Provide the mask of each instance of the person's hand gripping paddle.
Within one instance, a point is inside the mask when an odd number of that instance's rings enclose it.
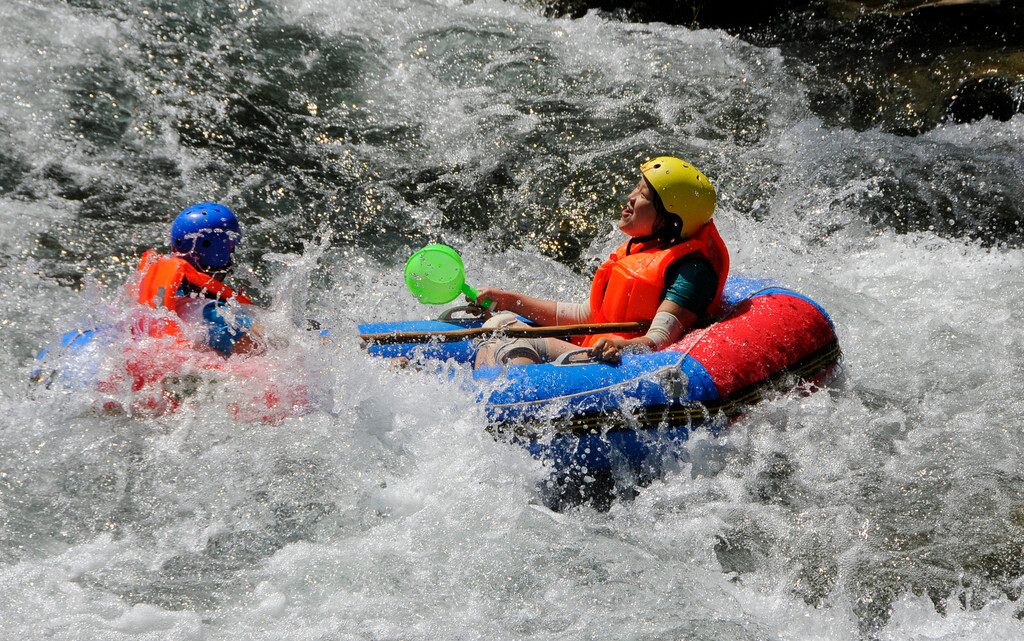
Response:
[[[466,284],[463,263],[458,253],[450,247],[442,244],[431,244],[413,254],[407,261],[404,272],[406,285],[409,290],[423,304],[446,304],[463,294],[476,302],[480,292]],[[476,303],[488,309],[493,303],[490,299],[485,299]]]

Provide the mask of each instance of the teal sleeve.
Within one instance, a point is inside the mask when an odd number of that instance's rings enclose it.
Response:
[[[695,256],[691,255],[683,258],[670,265],[666,272],[666,286],[665,299],[675,303],[699,316],[705,315],[717,291],[718,278],[710,262],[702,256]]]

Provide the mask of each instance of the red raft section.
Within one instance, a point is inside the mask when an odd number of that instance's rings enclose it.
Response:
[[[815,371],[817,358],[828,359],[833,348],[838,350],[837,339],[834,328],[823,310],[807,298],[784,289],[769,289],[740,302],[727,318],[702,331],[692,332],[672,349],[689,352],[689,356],[703,365],[717,388],[720,398],[727,398],[764,381],[784,370],[799,373],[800,368]]]
[[[275,423],[314,411],[325,396],[317,383],[315,373],[306,368],[303,355],[285,350],[271,350],[258,354],[235,355],[227,359],[212,350],[193,348],[188,342],[172,337],[138,336],[114,326],[66,333],[58,344],[47,346],[38,358],[40,366],[31,379],[44,388],[85,393],[94,405],[108,413],[123,413],[137,417],[154,417],[177,410],[183,404],[194,400],[202,404],[217,403],[226,408],[235,419],[249,423]]]
[[[287,418],[307,413],[311,403],[310,392],[301,375],[291,368],[300,364],[289,361],[277,362],[265,355],[248,355],[225,358],[210,350],[198,350],[179,340],[147,337],[135,341],[123,351],[123,369],[117,368],[105,379],[98,382],[99,392],[130,398],[130,414],[142,416],[157,416],[177,409],[181,403],[197,393],[202,385],[216,380],[219,387],[228,389],[219,393],[233,417],[244,422],[278,423]],[[125,409],[116,401],[108,401],[103,405],[106,410]]]

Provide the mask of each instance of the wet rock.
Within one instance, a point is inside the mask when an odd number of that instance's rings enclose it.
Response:
[[[755,44],[779,48],[787,57],[817,70],[807,78],[810,107],[826,124],[864,130],[874,128],[905,135],[917,135],[946,121],[963,122],[988,117],[1007,119],[1020,110],[1024,88],[1024,3],[1002,0],[863,0],[790,0],[774,3],[707,2],[702,0],[675,0],[661,4],[642,0],[538,0],[549,14],[579,16],[594,8],[624,20],[664,22],[698,28],[720,28]]]
[[[713,2],[705,0],[670,0],[663,2],[644,0],[537,0],[548,15],[555,16],[581,17],[589,11],[594,9],[612,14],[629,21],[644,22],[661,22],[698,27],[725,28],[737,29],[762,25],[790,11],[809,7],[814,3],[810,0],[784,0],[768,3]]]
[[[1002,121],[1007,121],[1016,113],[1021,111],[1022,101],[1019,95],[1014,95],[1020,90],[1009,79],[1002,77],[986,77],[964,82],[949,99],[947,103],[946,113],[948,120],[958,123],[970,122],[989,117]]]

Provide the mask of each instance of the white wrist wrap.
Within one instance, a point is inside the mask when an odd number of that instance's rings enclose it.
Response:
[[[660,350],[676,342],[684,333],[682,325],[677,318],[673,314],[666,312],[658,312],[652,321],[648,331],[644,336],[653,341],[655,351]]]
[[[591,319],[590,308],[589,303],[570,303],[556,302],[556,325],[568,325],[588,323]]]

